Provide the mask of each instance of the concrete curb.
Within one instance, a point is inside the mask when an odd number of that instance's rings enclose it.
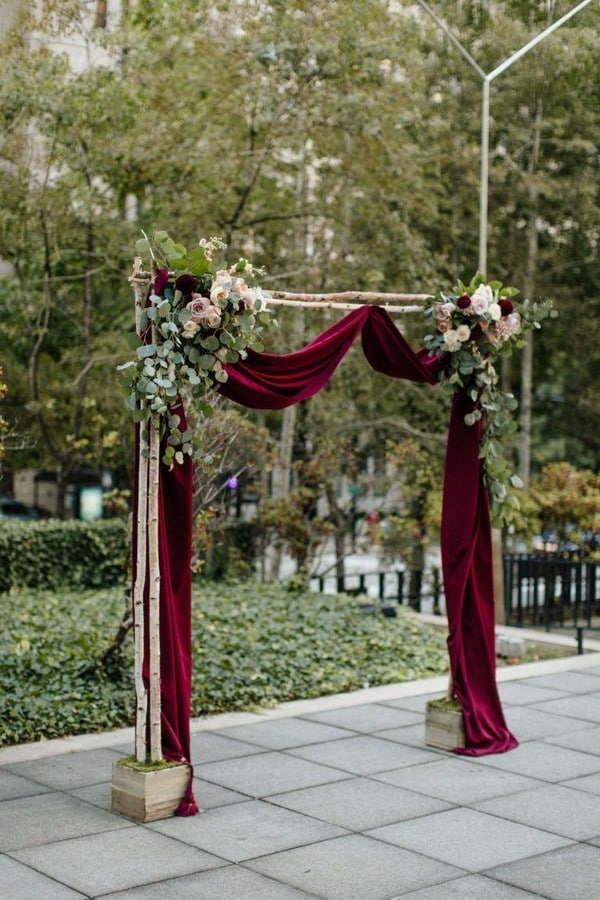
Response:
[[[232,712],[191,720],[191,733],[219,730],[230,727],[327,711],[439,692],[445,692],[448,679],[444,676],[433,678],[373,687],[313,699],[289,701],[272,708],[254,712]],[[134,728],[124,728],[115,731],[66,737],[13,746],[0,751],[0,766],[66,754],[105,748],[120,744],[130,743],[133,748]],[[497,682],[501,683],[571,670],[578,670],[600,665],[600,652],[505,667],[497,669]],[[521,629],[510,629],[524,637],[528,634]],[[600,648],[600,642],[593,642]]]

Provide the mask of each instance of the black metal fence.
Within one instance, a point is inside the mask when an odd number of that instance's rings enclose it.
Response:
[[[595,627],[594,618],[600,616],[600,563],[571,557],[554,557],[550,555],[517,554],[504,556],[504,584],[506,624],[518,626],[527,625],[542,626],[549,630],[556,627],[568,627],[577,629],[580,637],[581,629]]]
[[[353,574],[348,574],[342,577],[332,574],[312,577],[310,584],[311,589],[320,593],[331,592],[346,593],[354,595],[365,594],[372,599],[376,598],[381,602],[388,600],[402,604],[404,600],[405,586],[405,571],[376,572]]]

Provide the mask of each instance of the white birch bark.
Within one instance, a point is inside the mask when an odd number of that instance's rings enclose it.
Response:
[[[149,702],[150,724],[150,756],[152,761],[159,761],[162,757],[161,734],[160,621],[160,581],[159,542],[159,489],[160,467],[160,441],[158,417],[152,417],[150,424],[150,432],[148,522],[149,598]]]
[[[147,517],[148,481],[148,467],[147,444],[144,427],[140,427],[140,431],[137,492],[138,496],[137,522],[136,571],[133,602],[134,612],[134,663],[136,706],[135,731],[135,754],[138,762],[144,762],[146,758],[146,733],[148,698],[142,672],[143,667],[145,631],[144,622],[144,589],[147,571],[147,539],[148,521]]]
[[[147,572],[148,498],[148,450],[147,433],[144,427],[140,424],[139,433],[137,496],[138,500],[136,528],[136,545],[134,549],[136,564],[136,576],[133,588],[134,633],[134,673],[136,704],[135,727],[135,754],[138,762],[144,762],[146,758],[146,738],[148,707],[148,694],[143,678],[143,666],[145,633],[144,612],[144,590]],[[135,302],[136,330],[140,335],[140,317],[150,279],[141,269],[141,259],[136,258],[130,280],[134,292]]]

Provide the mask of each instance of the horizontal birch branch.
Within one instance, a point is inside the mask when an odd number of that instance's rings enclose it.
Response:
[[[365,305],[375,305],[371,302],[354,303],[346,302],[338,302],[318,300],[312,300],[286,299],[276,296],[273,292],[270,297],[265,297],[265,301],[268,306],[285,306],[299,308],[324,309],[332,309],[353,310]],[[422,312],[423,306],[413,305],[400,306],[381,302],[377,304],[385,308],[388,312],[401,313],[409,313]],[[306,297],[312,295],[296,295]],[[279,294],[283,292],[276,292]]]
[[[274,299],[298,302],[314,302],[318,304],[327,303],[350,302],[361,305],[367,304],[404,303],[422,302],[434,295],[427,294],[387,293],[363,291],[347,291],[339,293],[296,293],[284,291],[269,291],[270,295]]]

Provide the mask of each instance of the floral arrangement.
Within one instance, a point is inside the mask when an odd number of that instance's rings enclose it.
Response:
[[[154,282],[156,293],[151,293],[144,309],[140,311],[137,331],[129,336],[129,344],[136,357],[117,368],[130,374],[126,401],[135,421],[141,422],[153,418],[167,438],[162,460],[168,466],[183,462],[185,455],[193,456],[192,431],[180,431],[180,417],[171,411],[180,395],[192,393],[199,399],[198,408],[209,417],[214,410],[204,398],[208,391],[228,379],[223,363],[234,363],[246,357],[248,346],[261,351],[260,332],[273,320],[266,306],[267,297],[255,281],[264,273],[242,257],[232,266],[219,268],[213,263],[215,253],[226,247],[218,238],[202,239],[198,247],[189,253],[183,245],[176,244],[164,230],[137,242],[136,247],[144,269],[160,275]]]
[[[539,329],[541,321],[549,315],[556,315],[550,302],[530,303],[527,299],[517,305],[518,290],[495,281],[488,282],[478,273],[468,286],[459,281],[450,294],[440,292],[426,301],[424,315],[433,322],[436,329],[423,340],[430,352],[440,356],[445,364],[440,373],[440,380],[454,389],[463,389],[473,402],[473,409],[465,417],[466,425],[473,425],[481,419],[483,423],[480,450],[484,471],[484,480],[490,499],[492,518],[499,525],[511,523],[519,509],[519,501],[513,489],[523,488],[522,480],[511,471],[503,441],[518,429],[512,415],[518,405],[516,397],[501,389],[498,360],[524,345],[523,334],[530,329]]]

